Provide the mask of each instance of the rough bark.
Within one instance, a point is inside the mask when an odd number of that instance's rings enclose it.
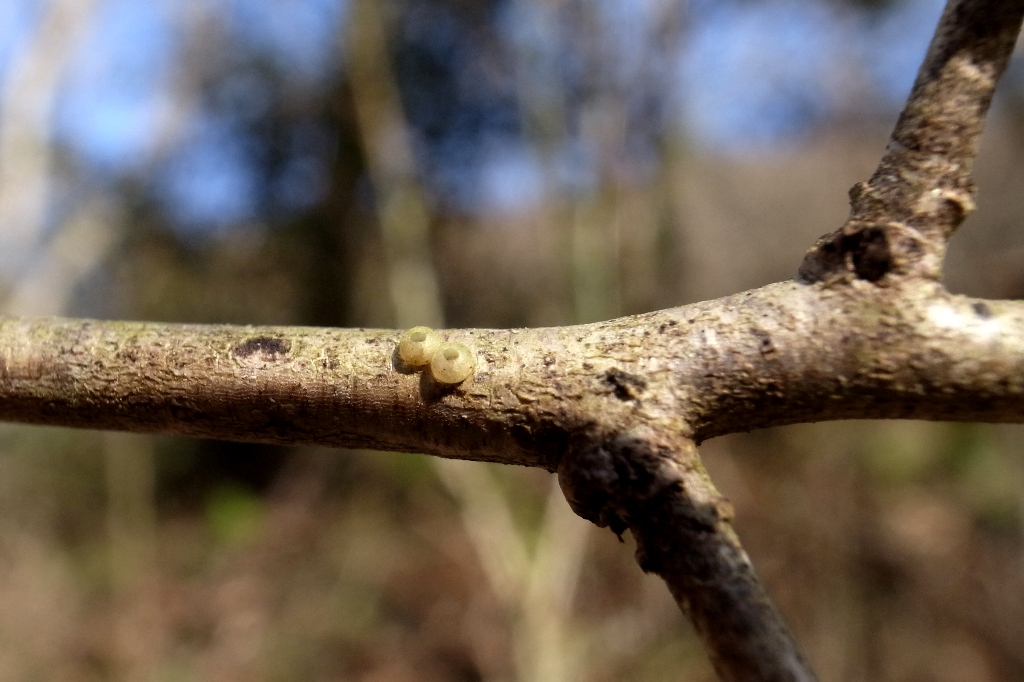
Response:
[[[814,679],[730,528],[731,510],[703,472],[694,444],[712,436],[774,425],[845,418],[899,418],[1024,422],[1024,302],[976,300],[947,293],[939,281],[946,241],[974,205],[970,172],[987,108],[1020,27],[1024,0],[951,0],[877,173],[851,191],[851,219],[809,250],[796,280],[708,302],[594,324],[559,328],[506,330],[448,330],[444,335],[473,349],[478,363],[474,377],[450,388],[402,365],[395,351],[399,331],[207,326],[55,319],[0,318],[0,420],[273,442],[417,451],[438,456],[536,466],[555,472],[574,511],[600,525],[635,534],[641,567],[661,575],[705,642],[716,669],[723,680],[809,680]]]
[[[698,442],[716,435],[790,423],[855,418],[901,418],[1002,422],[1024,422],[1024,302],[979,300],[948,294],[936,283],[925,281],[883,288],[859,280],[840,288],[786,282],[717,300],[594,324],[557,328],[443,331],[444,338],[464,343],[476,353],[477,369],[471,380],[451,388],[434,382],[428,373],[403,368],[395,352],[399,332],[386,330],[192,325],[43,318],[0,317],[0,418],[10,421],[271,442],[417,451],[435,455],[556,469],[569,440],[594,432],[627,432],[635,424],[651,424]]]
[[[896,277],[916,276],[939,280],[947,240],[973,209],[976,190],[970,175],[978,150],[986,116],[996,85],[1006,66],[1021,28],[1022,1],[1018,0],[949,0],[946,6],[906,104],[898,120],[878,169],[867,183],[858,183],[850,192],[852,210],[846,226],[822,238],[806,257],[799,274],[805,281],[827,281],[853,276],[870,281]]]

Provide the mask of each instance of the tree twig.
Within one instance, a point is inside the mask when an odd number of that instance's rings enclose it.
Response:
[[[590,440],[570,449],[559,470],[559,482],[575,512],[620,534],[629,527],[637,541],[637,559],[643,570],[661,575],[683,611],[690,617],[710,656],[717,673],[724,681],[765,680],[811,682],[815,679],[787,627],[755,573],[732,528],[732,507],[711,484],[692,442],[679,439],[675,433],[661,434],[642,426],[632,432],[610,434],[605,441]]]
[[[807,255],[799,273],[805,281],[825,281],[854,276],[869,281],[906,276],[940,279],[947,240],[974,208],[975,187],[970,175],[978,151],[986,115],[998,82],[1008,62],[1021,27],[1024,5],[1022,0],[948,0],[911,93],[892,134],[879,167],[868,183],[858,183],[850,192],[852,210],[848,221],[839,231],[823,237]]]

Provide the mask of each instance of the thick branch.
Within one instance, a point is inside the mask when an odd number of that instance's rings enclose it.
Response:
[[[694,316],[695,334],[709,341],[703,346],[693,341],[706,372],[694,371],[690,378],[697,393],[692,423],[698,441],[718,435],[783,424],[840,419],[910,419],[995,422],[1024,422],[1024,302],[990,301],[948,294],[939,284],[919,281],[900,286],[880,287],[856,280],[848,285],[833,288],[795,284],[775,285],[720,301],[705,313],[721,321],[708,329],[702,326],[703,315]]]
[[[570,436],[592,429],[624,431],[639,420],[697,438],[787,423],[854,418],[905,418],[1007,422],[1024,421],[1024,304],[954,297],[932,282],[881,288],[867,284],[833,288],[783,283],[709,302],[584,326],[517,330],[449,330],[444,335],[472,347],[479,361],[475,376],[457,388],[446,388],[395,364],[396,331],[182,325],[54,319],[0,318],[0,419],[81,427],[172,433],[230,439],[416,451],[445,456],[555,468]]]
[[[0,419],[80,427],[164,433],[247,441],[319,444],[330,446],[425,452],[444,456],[543,466],[551,451],[532,436],[541,427],[515,428],[515,414],[508,414],[502,405],[520,405],[507,389],[494,394],[494,387],[514,385],[515,363],[498,366],[492,359],[495,348],[507,344],[512,332],[451,332],[447,337],[472,344],[479,349],[478,381],[449,392],[426,377],[402,367],[394,351],[399,333],[379,330],[185,325],[57,319],[0,318]]]

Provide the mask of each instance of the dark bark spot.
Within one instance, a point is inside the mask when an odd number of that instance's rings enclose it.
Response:
[[[798,272],[798,279],[807,282],[816,282],[825,280],[830,273],[837,273],[845,270],[845,254],[841,247],[841,233],[823,235],[805,257]]]
[[[290,351],[290,342],[286,340],[282,339],[264,336],[249,339],[235,347],[233,352],[236,357],[248,357],[256,353],[261,353],[269,360],[273,360],[285,355]]]
[[[873,282],[882,278],[888,271],[891,265],[892,259],[887,236],[885,230],[879,227],[873,227],[859,231],[854,234],[844,238],[844,242],[848,242],[847,248],[852,254],[853,263],[855,272],[859,278]]]
[[[619,537],[629,526],[630,509],[640,505],[658,493],[663,484],[656,476],[659,455],[646,442],[627,436],[620,436],[603,443],[589,443],[579,448],[569,448],[558,467],[559,484],[568,502],[575,513],[601,527],[608,527]]]
[[[977,302],[972,304],[972,308],[977,316],[983,319],[988,319],[992,317],[992,312],[990,308],[983,302]]]
[[[769,333],[763,330],[752,328],[750,330],[759,340],[759,349],[762,355],[768,355],[776,351],[776,349]]]
[[[514,440],[524,449],[531,447],[534,443],[533,434],[529,427],[521,424],[517,424],[511,427],[510,432]]]
[[[631,400],[638,400],[641,393],[645,390],[647,385],[646,380],[637,375],[631,374],[617,368],[611,368],[605,373],[604,381],[611,386],[615,396],[620,400],[624,401]]]
[[[569,447],[569,435],[564,427],[552,423],[542,422],[541,424],[532,426],[517,424],[511,428],[511,435],[520,447],[540,453],[544,463],[544,468],[553,472]]]
[[[852,270],[858,278],[872,282],[878,281],[890,270],[892,263],[892,254],[885,227],[875,226],[860,227],[852,230],[848,227],[830,235],[823,236],[816,245],[807,255],[801,265],[798,276],[802,281],[813,282],[825,280],[828,276]]]

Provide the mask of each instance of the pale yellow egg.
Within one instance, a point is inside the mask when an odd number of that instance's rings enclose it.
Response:
[[[441,344],[435,353],[431,362],[431,371],[435,380],[444,384],[457,384],[466,380],[474,373],[476,363],[472,351],[466,346],[460,343],[449,342]]]
[[[406,364],[412,366],[423,366],[429,364],[435,355],[442,342],[440,337],[433,329],[423,326],[416,326],[406,331],[400,338],[398,348],[399,355]]]

